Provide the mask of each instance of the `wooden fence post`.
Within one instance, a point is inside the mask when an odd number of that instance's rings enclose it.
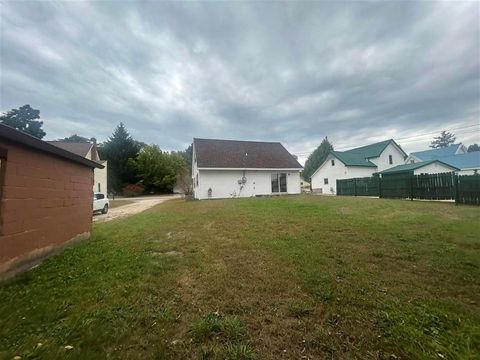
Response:
[[[413,187],[414,179],[415,176],[413,172],[410,176],[410,200],[413,201],[414,197],[414,185]]]
[[[382,189],[381,182],[382,184],[382,179],[381,175],[379,175],[378,182],[378,186],[379,198],[382,198]]]
[[[458,173],[457,175],[454,171],[453,173],[454,189],[454,193],[455,203],[457,206],[460,200],[459,197],[459,184]]]

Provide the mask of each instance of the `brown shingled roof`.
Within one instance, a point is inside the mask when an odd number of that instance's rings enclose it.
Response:
[[[81,156],[85,158],[93,144],[90,143],[72,142],[58,141],[46,141],[49,143],[53,145]]]
[[[301,169],[302,167],[296,159],[285,149],[281,143],[275,142],[264,142],[248,141],[226,140],[200,139],[194,138],[194,145],[197,164],[198,168],[261,168],[284,169]]]
[[[104,168],[104,166],[98,163],[85,158],[74,153],[70,152],[27,134],[0,123],[0,140],[14,143],[31,148],[71,161],[93,168]]]

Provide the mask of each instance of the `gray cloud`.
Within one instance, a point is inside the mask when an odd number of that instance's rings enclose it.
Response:
[[[165,149],[182,149],[195,137],[278,140],[302,157],[327,135],[339,149],[388,138],[407,138],[399,142],[408,150],[417,150],[428,145],[431,136],[410,138],[415,135],[459,127],[458,138],[466,143],[480,141],[478,129],[464,126],[480,123],[480,23],[478,2],[301,2],[224,2],[4,2],[1,8],[1,111],[28,103],[41,110],[48,138],[62,137],[75,133],[105,140],[118,122],[123,121],[134,137],[146,142],[156,143]]]

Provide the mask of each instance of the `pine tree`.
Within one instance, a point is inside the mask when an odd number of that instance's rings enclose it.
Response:
[[[141,144],[132,138],[122,122],[116,128],[113,134],[103,145],[101,149],[101,157],[108,161],[108,182],[110,189],[120,192],[125,184],[134,183],[138,181],[135,170],[129,162],[130,159],[136,159],[141,148]]]
[[[310,154],[305,164],[303,172],[303,177],[306,181],[310,181],[310,179],[313,174],[318,168],[325,160],[332,149],[333,151],[333,145],[329,142],[327,136],[322,141],[320,145]]]
[[[442,131],[439,137],[434,137],[434,139],[429,146],[432,148],[443,148],[447,147],[455,142],[456,138],[453,133],[451,133],[446,131]]]

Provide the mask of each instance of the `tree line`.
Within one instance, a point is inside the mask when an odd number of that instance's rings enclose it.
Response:
[[[122,122],[116,128],[111,136],[105,142],[98,145],[99,155],[101,159],[108,161],[108,181],[110,190],[116,192],[123,192],[124,187],[130,184],[136,184],[142,187],[146,193],[172,192],[176,184],[182,185],[182,191],[189,193],[191,161],[191,146],[183,151],[162,151],[160,147],[154,144],[148,145],[132,138]]]
[[[109,192],[120,193],[127,191],[134,193],[158,193],[173,192],[175,185],[180,186],[183,192],[191,192],[190,177],[192,153],[192,145],[182,151],[163,151],[159,146],[154,144],[148,145],[132,138],[124,124],[120,123],[115,129],[110,137],[104,142],[97,144],[100,159],[108,161],[107,172]],[[47,133],[42,129],[43,123],[40,119],[40,111],[32,108],[27,104],[17,109],[13,109],[0,116],[0,123],[7,125],[42,140]],[[75,142],[96,143],[96,139],[73,134],[73,135],[57,140],[69,142]]]
[[[162,151],[158,145],[149,145],[133,139],[128,132],[123,123],[120,123],[108,140],[98,145],[99,155],[104,160],[108,160],[108,177],[109,191],[121,193],[126,186],[134,184],[144,192],[171,192],[176,184],[182,188],[187,193],[191,191],[191,181],[190,177],[192,158],[192,145],[182,151]],[[42,128],[43,123],[40,119],[40,111],[32,108],[28,104],[17,109],[13,109],[0,116],[0,122],[41,139],[47,134]],[[311,153],[306,161],[302,175],[305,180],[309,180],[318,167],[325,161],[328,155],[334,148],[326,136],[317,148]],[[430,144],[430,148],[442,148],[447,147],[454,143],[456,139],[454,134],[443,130]],[[59,140],[75,142],[86,142],[97,141],[93,138],[89,139],[75,134]],[[467,152],[480,151],[480,146],[475,143],[468,147]]]

